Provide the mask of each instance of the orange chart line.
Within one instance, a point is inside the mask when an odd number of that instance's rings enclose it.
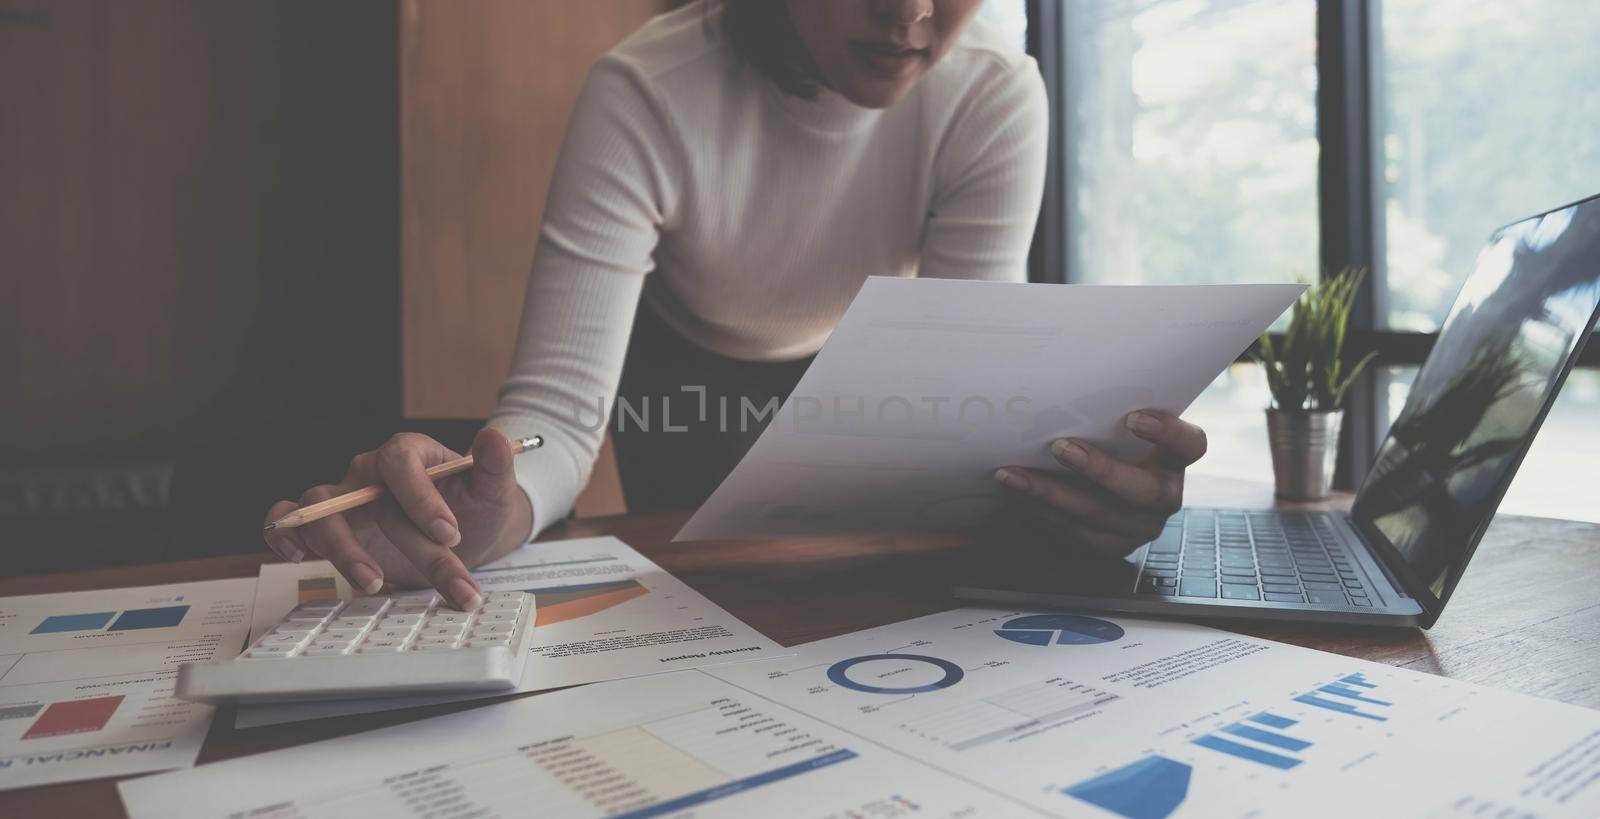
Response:
[[[587,597],[564,601],[547,606],[538,605],[535,621],[537,627],[567,621],[599,612],[648,593],[648,589],[641,586],[634,586]]]

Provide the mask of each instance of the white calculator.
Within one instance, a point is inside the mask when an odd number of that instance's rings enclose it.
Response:
[[[182,665],[177,678],[176,697],[210,703],[340,699],[503,690],[518,686],[527,657],[536,609],[534,595],[522,592],[491,592],[477,611],[463,612],[444,606],[435,592],[419,592],[341,600],[320,600],[301,603],[269,631],[233,660]]]

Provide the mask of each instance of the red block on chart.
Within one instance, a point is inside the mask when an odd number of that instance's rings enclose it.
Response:
[[[89,699],[52,703],[22,736],[24,740],[98,731],[103,729],[123,700],[123,694]]]

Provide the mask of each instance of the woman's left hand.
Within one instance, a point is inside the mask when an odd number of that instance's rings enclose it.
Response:
[[[1182,507],[1185,468],[1203,456],[1207,447],[1205,431],[1166,412],[1143,410],[1128,414],[1125,420],[1132,433],[1155,446],[1135,462],[1123,462],[1079,439],[1065,438],[1052,441],[1051,452],[1060,464],[1085,478],[1092,486],[1069,483],[1044,470],[1010,466],[998,470],[995,476],[1034,520],[1088,548],[1120,557],[1159,536],[1167,519]]]

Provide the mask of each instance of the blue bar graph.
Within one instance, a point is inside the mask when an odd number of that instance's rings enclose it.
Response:
[[[1247,717],[1250,720],[1274,728],[1285,729],[1297,724],[1296,720],[1291,719],[1264,712]]]
[[[1289,769],[1301,764],[1301,760],[1255,747],[1241,744],[1212,734],[1200,737],[1191,741],[1196,745],[1231,755],[1239,758],[1280,769]]]
[[[1265,730],[1241,723],[1235,723],[1220,730],[1227,733],[1257,742],[1290,751],[1300,751],[1311,746],[1310,742]]]
[[[1386,707],[1391,706],[1391,702],[1367,696],[1367,692],[1359,689],[1376,689],[1377,685],[1370,682],[1360,673],[1354,673],[1320,686],[1311,692],[1295,697],[1295,702],[1375,721],[1387,721],[1387,717],[1362,708],[1354,703]]]
[[[1364,696],[1360,692],[1341,683],[1331,683],[1320,688],[1322,692],[1333,695],[1368,703],[1387,706],[1392,705],[1390,702]]]
[[[1189,765],[1160,756],[1149,756],[1135,762],[1064,789],[1063,793],[1128,819],[1167,819],[1186,798],[1192,769]]]

